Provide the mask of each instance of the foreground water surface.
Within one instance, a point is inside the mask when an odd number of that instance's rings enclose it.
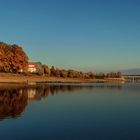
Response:
[[[0,91],[0,140],[32,140],[45,139],[53,140],[58,139],[63,140],[139,140],[140,138],[140,84],[109,84],[77,84],[69,85],[65,84],[61,85],[57,84],[43,85],[39,85],[31,87],[5,87],[1,86]]]

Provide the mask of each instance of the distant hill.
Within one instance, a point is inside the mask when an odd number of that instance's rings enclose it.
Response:
[[[121,71],[123,75],[140,75],[140,68],[134,68],[136,69],[131,69],[123,70]]]

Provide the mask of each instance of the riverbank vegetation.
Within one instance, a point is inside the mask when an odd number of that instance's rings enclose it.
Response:
[[[119,72],[117,72],[105,73],[107,74],[103,73],[97,73],[89,72],[85,72],[74,70],[70,70],[55,68],[53,65],[50,69],[47,65],[42,65],[42,67],[38,74],[41,75],[43,75],[49,77],[55,77],[70,78],[76,78],[91,79],[98,79],[113,78],[121,78],[122,76],[123,75]]]
[[[7,44],[3,42],[0,42],[0,72],[3,73],[11,73],[15,74],[19,73],[22,75],[28,76],[35,75],[47,77],[65,78],[66,78],[91,79],[98,79],[115,78],[122,78],[122,74],[119,72],[115,72],[104,74],[106,73],[101,73],[85,72],[69,69],[68,70],[64,69],[56,68],[54,66],[50,67],[45,64],[42,64],[42,65],[37,73],[32,73],[28,71],[28,57],[25,51],[19,45],[13,44],[14,45]]]

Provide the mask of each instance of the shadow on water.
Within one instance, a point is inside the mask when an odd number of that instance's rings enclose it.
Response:
[[[81,85],[75,84],[77,85],[73,85],[55,84],[57,85],[49,84],[45,85],[40,85],[17,87],[13,86],[9,87],[9,86],[2,88],[4,87],[0,87],[0,120],[2,120],[8,118],[16,118],[20,116],[25,109],[28,103],[28,101],[33,100],[40,100],[49,96],[50,95],[55,95],[55,94],[64,92],[69,93],[73,93],[73,91],[84,90],[82,89],[90,90],[99,89],[116,90],[120,90],[123,88],[124,88],[121,84],[109,85],[100,84],[96,85]]]

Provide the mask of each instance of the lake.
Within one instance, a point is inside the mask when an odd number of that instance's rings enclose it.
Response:
[[[1,86],[0,91],[0,139],[3,140],[46,140],[54,140],[58,139],[63,140],[140,140],[140,84],[130,83],[120,84],[122,83],[114,83],[80,84],[59,84],[55,83],[57,84],[40,85],[28,87],[10,87]]]

